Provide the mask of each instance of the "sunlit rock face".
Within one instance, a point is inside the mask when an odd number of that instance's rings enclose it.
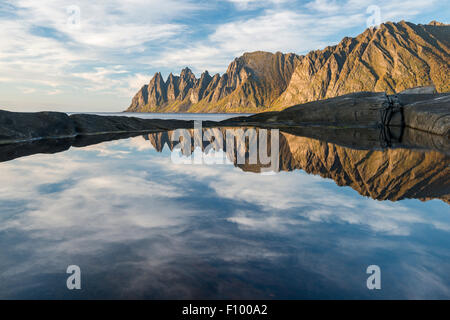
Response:
[[[301,62],[293,74],[289,86],[276,103],[277,108],[281,108],[300,103],[333,97],[352,92],[365,91],[383,91],[391,94],[418,86],[426,86],[434,83],[438,92],[446,92],[450,91],[448,73],[449,75],[450,51],[449,44],[450,26],[422,25],[402,21],[398,23],[387,22],[376,29],[371,28],[354,38],[345,38],[337,45],[309,53]]]
[[[233,61],[223,75],[216,74],[212,78],[207,70],[197,79],[190,69],[186,68],[182,70],[180,76],[169,75],[166,81],[162,80],[161,73],[156,73],[148,85],[143,86],[133,99],[131,104],[127,111],[134,112],[202,112],[207,111],[211,112],[224,111],[232,112],[241,109],[257,111],[262,110],[273,103],[287,87],[293,72],[301,57],[295,54],[285,54],[278,52],[274,54],[267,52],[257,51],[259,52],[247,53]]]
[[[387,200],[396,201],[408,198],[427,200],[437,198],[450,203],[450,160],[449,156],[438,151],[425,151],[402,148],[386,149],[353,148],[311,138],[299,136],[280,131],[279,138],[279,158],[277,162],[277,171],[290,171],[301,169],[308,173],[334,180],[340,186],[349,186],[364,196],[379,200]],[[230,152],[225,141],[227,135],[226,131],[234,128],[217,128],[213,129],[204,129],[203,134],[208,130],[219,130],[220,134],[214,136],[220,136],[224,138],[223,148],[228,159],[238,167],[245,171],[260,173],[262,169],[272,167],[273,163],[262,165],[258,158],[257,163],[250,163],[251,151],[248,140],[235,144],[237,152]],[[157,151],[162,151],[166,145],[171,151],[179,143],[173,137],[174,131],[167,131],[143,136],[153,145]],[[187,130],[192,138],[191,150],[182,150],[185,156],[191,154],[195,147],[194,130]],[[238,163],[236,155],[240,152],[246,155],[245,163]],[[205,150],[209,143],[204,140],[196,144]],[[267,151],[270,155],[270,133],[268,133]],[[258,136],[261,129],[254,129]]]
[[[329,98],[360,91],[372,91],[393,94],[413,87],[434,85],[437,92],[449,92],[450,56],[450,26],[434,22],[424,26],[402,21],[398,23],[387,22],[376,28],[369,28],[355,38],[346,37],[337,45],[329,46],[322,50],[313,51],[304,56],[293,54],[271,53],[259,51],[245,54],[233,61],[223,75],[216,74],[212,78],[206,71],[198,80],[188,68],[184,69],[179,76],[170,75],[165,82],[157,72],[148,85],[144,85],[136,95],[127,111],[136,112],[256,112],[271,110],[281,110],[290,106],[302,103]]]

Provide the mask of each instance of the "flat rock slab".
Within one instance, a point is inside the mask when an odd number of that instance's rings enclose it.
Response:
[[[450,94],[446,94],[442,95],[429,95],[428,99],[424,99],[420,101],[411,102],[403,107],[403,113],[405,124],[408,127],[431,133],[448,137],[450,136]],[[412,98],[400,95],[399,96],[400,101]],[[421,95],[423,99],[426,97]]]
[[[311,102],[290,107],[279,112],[270,112],[262,113],[247,117],[232,118],[223,122],[232,123],[237,121],[258,123],[276,123],[290,125],[311,125],[365,127],[376,127],[380,120],[380,115],[379,111],[387,100],[385,93],[359,92],[361,93],[350,94],[330,99]]]
[[[142,132],[156,130],[167,130],[181,128],[188,128],[193,126],[193,121],[173,120],[148,119],[120,116],[104,116],[85,114],[75,114],[70,116],[70,119],[74,124],[76,131],[81,135],[113,133],[136,132]]]
[[[12,143],[30,141],[41,139],[64,138],[68,138],[80,136],[110,134],[146,132],[157,130],[168,130],[180,128],[188,128],[193,127],[193,121],[148,119],[143,119],[131,117],[119,116],[102,116],[86,114],[76,114],[70,116],[64,113],[52,112],[23,113],[3,111],[0,110],[0,144]]]

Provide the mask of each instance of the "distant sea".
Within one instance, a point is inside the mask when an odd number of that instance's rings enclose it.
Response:
[[[241,116],[248,116],[253,114],[245,113],[159,113],[121,112],[113,113],[115,112],[69,112],[68,115],[75,114],[92,114],[104,116],[122,116],[135,117],[147,119],[165,119],[188,120],[201,120],[208,121],[206,120],[216,121],[220,121],[234,117]]]

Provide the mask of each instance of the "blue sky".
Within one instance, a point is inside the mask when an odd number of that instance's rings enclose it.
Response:
[[[309,0],[305,1],[287,0],[184,0],[74,1],[52,0],[41,1],[25,0],[0,0],[0,108],[15,111],[55,110],[60,111],[122,111],[128,106],[134,93],[159,70],[165,78],[171,72],[178,74],[183,67],[188,66],[198,75],[205,70],[215,73],[223,73],[234,58],[245,52],[258,50],[303,53],[339,42],[342,37],[357,35],[373,22],[379,11],[380,22],[405,20],[417,23],[427,23],[432,20],[448,22],[450,0],[377,0]]]

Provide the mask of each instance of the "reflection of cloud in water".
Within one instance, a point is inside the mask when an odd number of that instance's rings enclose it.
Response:
[[[207,183],[209,187],[213,189],[219,197],[243,201],[260,206],[261,210],[271,212],[274,216],[272,222],[277,221],[277,224],[281,224],[282,220],[276,212],[278,210],[286,210],[295,209],[297,214],[316,222],[338,221],[366,226],[377,232],[383,232],[393,235],[408,235],[412,224],[418,223],[431,225],[438,229],[449,230],[450,224],[435,221],[430,217],[423,218],[414,208],[405,206],[400,202],[380,202],[368,198],[355,196],[355,192],[338,192],[340,187],[336,187],[332,181],[324,180],[317,176],[309,175],[303,172],[288,173],[284,172],[268,176],[242,172],[238,169],[230,170],[224,175],[222,168],[217,166],[194,166],[167,164],[161,168],[171,172],[176,172]],[[246,226],[250,226],[252,219],[261,220],[261,213],[251,215],[242,214],[230,219],[237,223],[245,221]]]
[[[102,144],[94,148],[101,153],[75,149],[59,155],[38,155],[1,164],[0,205],[2,209],[0,235],[4,248],[0,254],[0,297],[71,297],[64,287],[65,268],[70,264],[79,264],[82,268],[87,297],[190,298],[205,298],[374,297],[365,287],[365,267],[379,260],[385,270],[400,268],[393,276],[383,274],[384,281],[395,284],[395,288],[385,290],[382,297],[422,296],[449,297],[449,292],[445,285],[445,268],[449,268],[448,241],[435,245],[421,243],[424,228],[442,238],[442,232],[448,231],[449,221],[424,210],[437,202],[420,203],[416,201],[400,203],[380,202],[361,197],[348,188],[339,188],[329,181],[299,172],[278,174],[270,176],[243,173],[239,169],[228,166],[175,165],[169,162],[170,154],[151,152],[136,139]],[[417,276],[413,283],[422,289],[412,295],[407,276]],[[105,161],[104,154],[113,155]]]
[[[138,151],[150,150],[154,150],[154,147],[147,141],[142,138],[142,136],[137,136],[139,137],[135,137],[128,139],[130,147]]]

